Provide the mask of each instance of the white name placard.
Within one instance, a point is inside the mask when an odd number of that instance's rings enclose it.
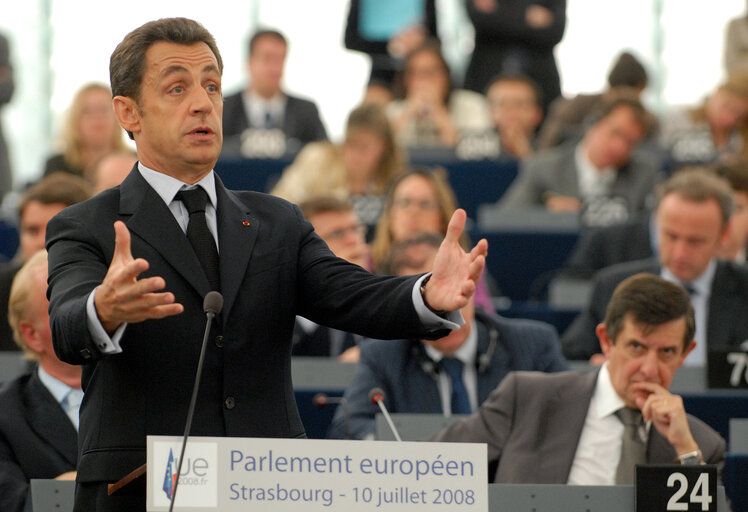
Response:
[[[381,511],[385,512],[448,511],[488,512],[487,455],[485,444],[282,439],[193,437],[188,440],[176,495],[174,510],[205,511],[257,510],[270,511]],[[168,510],[181,448],[181,437],[148,436],[147,457],[147,510],[155,512]]]

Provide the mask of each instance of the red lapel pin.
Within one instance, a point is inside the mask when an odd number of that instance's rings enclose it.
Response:
[[[246,227],[250,226],[250,222],[245,220],[241,223]]]

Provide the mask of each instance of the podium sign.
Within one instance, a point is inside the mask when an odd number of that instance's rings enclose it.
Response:
[[[488,512],[487,473],[487,450],[485,444],[408,442],[352,441],[289,439],[191,437],[188,442],[173,510],[206,511],[257,510],[270,511],[334,511],[367,510],[389,512],[410,512],[435,510]],[[181,437],[149,436],[147,447],[147,511],[168,511],[181,447]]]
[[[667,511],[710,512],[717,512],[718,508],[717,489],[717,470],[715,465],[637,465],[635,469],[635,512],[646,512],[658,510]]]
[[[737,348],[719,348],[717,349],[709,349],[707,357],[708,379],[708,388],[737,388],[748,389],[748,350],[741,350]]]

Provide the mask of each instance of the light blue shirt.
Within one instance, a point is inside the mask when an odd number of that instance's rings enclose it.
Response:
[[[83,391],[69,386],[63,382],[50,375],[40,366],[38,368],[38,375],[42,384],[46,387],[68,416],[77,431],[79,427],[79,415],[80,405],[83,395]]]
[[[174,198],[181,189],[193,188],[199,185],[205,189],[210,199],[211,204],[206,207],[206,219],[208,226],[214,237],[218,249],[217,222],[216,208],[217,198],[214,174],[212,170],[194,186],[189,185],[163,173],[150,169],[139,163],[139,170],[142,176],[164,201],[185,233],[189,220],[189,214],[181,201],[175,201]],[[103,353],[109,354],[122,352],[120,341],[127,325],[125,322],[118,327],[111,337],[102,326],[95,309],[94,300],[97,287],[89,295],[87,302],[87,311],[88,329],[98,349]],[[412,291],[412,300],[416,311],[423,325],[429,329],[456,329],[465,322],[459,310],[447,314],[447,318],[443,319],[429,310],[425,304],[420,292],[420,287],[423,280],[431,274],[426,274],[417,280]]]
[[[478,407],[477,380],[477,372],[475,364],[476,360],[478,343],[477,328],[475,321],[473,321],[471,327],[468,337],[460,348],[451,356],[463,362],[463,368],[462,379],[467,391],[472,411],[476,411]],[[438,375],[437,383],[441,400],[443,413],[446,417],[452,415],[451,406],[452,383],[446,371],[441,371]],[[439,362],[445,355],[441,352],[427,344],[425,348],[427,355],[435,362]]]

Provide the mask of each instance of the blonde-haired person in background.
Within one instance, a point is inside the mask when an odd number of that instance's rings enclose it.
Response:
[[[49,157],[45,163],[44,176],[57,171],[64,171],[90,179],[90,173],[94,164],[105,154],[115,151],[123,151],[127,149],[124,138],[123,131],[116,120],[112,106],[112,94],[110,88],[104,84],[92,82],[82,86],[75,94],[67,112],[61,132],[63,147],[62,151]]]

